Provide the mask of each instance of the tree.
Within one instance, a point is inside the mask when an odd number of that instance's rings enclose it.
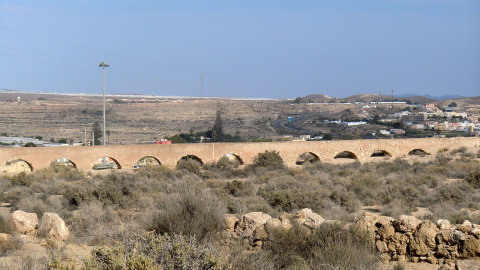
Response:
[[[97,120],[92,126],[92,132],[94,133],[93,138],[94,136],[95,145],[97,145],[97,140],[99,145],[100,144],[99,139],[102,138],[102,130]]]
[[[32,142],[28,142],[24,144],[24,147],[36,147],[38,146],[34,143]]]
[[[453,102],[449,104],[449,107],[457,107],[457,103],[455,102]]]
[[[215,142],[221,142],[225,141],[225,134],[223,128],[223,122],[221,116],[221,111],[217,111],[216,113],[216,117],[214,127],[213,125],[212,133],[215,132],[216,138],[214,141],[213,136],[212,137],[212,141]]]
[[[178,135],[175,135],[169,138],[168,139],[173,143],[187,143],[187,141],[185,139]]]
[[[326,133],[323,137],[322,139],[325,140],[332,140],[333,139],[331,134],[330,133]]]
[[[65,138],[61,138],[61,140],[60,138],[58,142],[63,144],[67,143],[67,140]]]
[[[111,131],[109,130],[106,131],[107,138],[108,144],[109,142],[109,138],[111,134]]]

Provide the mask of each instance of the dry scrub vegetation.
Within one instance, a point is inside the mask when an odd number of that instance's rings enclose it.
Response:
[[[70,242],[95,247],[91,257],[81,266],[85,269],[252,269],[377,269],[378,256],[358,232],[345,230],[336,225],[321,226],[315,233],[307,232],[297,225],[288,231],[277,231],[261,251],[247,251],[241,241],[227,246],[221,239],[223,216],[228,213],[240,215],[248,212],[259,211],[275,216],[307,207],[326,218],[350,222],[363,209],[372,209],[386,215],[395,217],[401,214],[410,214],[422,208],[419,218],[435,221],[440,218],[448,219],[453,223],[460,223],[467,219],[476,224],[480,223],[480,164],[477,154],[470,153],[465,149],[445,150],[433,161],[422,163],[398,159],[386,162],[375,163],[334,165],[320,162],[292,168],[286,167],[276,151],[258,154],[253,165],[243,167],[226,159],[202,166],[194,160],[184,160],[174,169],[158,166],[141,168],[135,173],[112,172],[108,174],[85,174],[69,167],[57,166],[30,174],[0,175],[0,202],[9,203],[12,209],[36,213],[40,216],[45,212],[57,212],[66,222],[71,232]],[[70,264],[56,253],[52,253],[42,266],[46,269],[76,269],[80,266]],[[13,242],[0,248],[2,256],[7,256],[10,250],[21,248],[20,244]],[[0,232],[9,233],[8,215],[0,216]]]

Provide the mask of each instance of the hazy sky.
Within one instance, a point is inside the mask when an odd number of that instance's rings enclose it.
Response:
[[[212,0],[193,1],[173,0],[129,0],[0,0],[0,89],[49,92],[82,93],[102,93],[102,72],[97,63],[104,61],[111,65],[106,71],[106,93],[139,93],[155,95],[200,96],[202,76],[204,96],[287,98],[316,94],[343,97],[363,93],[389,93],[393,88],[396,94],[416,94],[480,96],[480,0],[345,0],[339,1],[303,0],[244,0],[240,1]]]

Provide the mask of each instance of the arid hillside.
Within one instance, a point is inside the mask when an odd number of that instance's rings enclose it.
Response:
[[[107,141],[112,144],[124,144],[149,143],[159,139],[181,133],[204,131],[213,128],[216,111],[221,110],[226,133],[234,135],[238,134],[246,139],[278,136],[268,122],[277,118],[285,118],[289,115],[305,113],[320,114],[331,114],[340,112],[354,106],[345,104],[317,105],[298,104],[294,106],[282,100],[229,99],[217,98],[167,98],[132,95],[130,96],[107,96],[106,107],[106,115],[107,119],[106,130],[111,131]],[[90,95],[64,95],[29,93],[9,93],[0,93],[0,123],[1,133],[10,136],[22,136],[26,137],[41,136],[45,140],[65,138],[69,142],[83,142],[85,135],[85,129],[90,139],[92,125],[95,121],[102,122],[102,97]]]

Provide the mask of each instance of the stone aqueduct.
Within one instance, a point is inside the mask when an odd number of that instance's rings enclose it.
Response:
[[[360,162],[380,160],[374,156],[381,156],[391,158],[407,157],[416,151],[429,154],[435,154],[442,149],[456,149],[460,147],[466,147],[477,152],[480,148],[480,138],[471,137],[469,138],[438,138],[416,139],[389,139],[367,140],[319,141],[300,141],[257,143],[209,143],[187,144],[153,145],[128,145],[84,146],[51,147],[33,148],[0,148],[0,164],[4,166],[13,160],[23,160],[34,170],[49,167],[56,159],[67,159],[77,168],[81,170],[91,170],[94,165],[100,158],[108,157],[116,163],[119,168],[131,168],[141,159],[145,157],[152,157],[167,167],[174,167],[179,160],[186,156],[193,157],[204,163],[208,163],[216,161],[223,156],[228,154],[238,158],[242,164],[250,164],[258,153],[267,150],[274,150],[278,151],[288,166],[294,166],[300,155],[309,153],[322,162],[332,162],[340,156],[356,159]]]

